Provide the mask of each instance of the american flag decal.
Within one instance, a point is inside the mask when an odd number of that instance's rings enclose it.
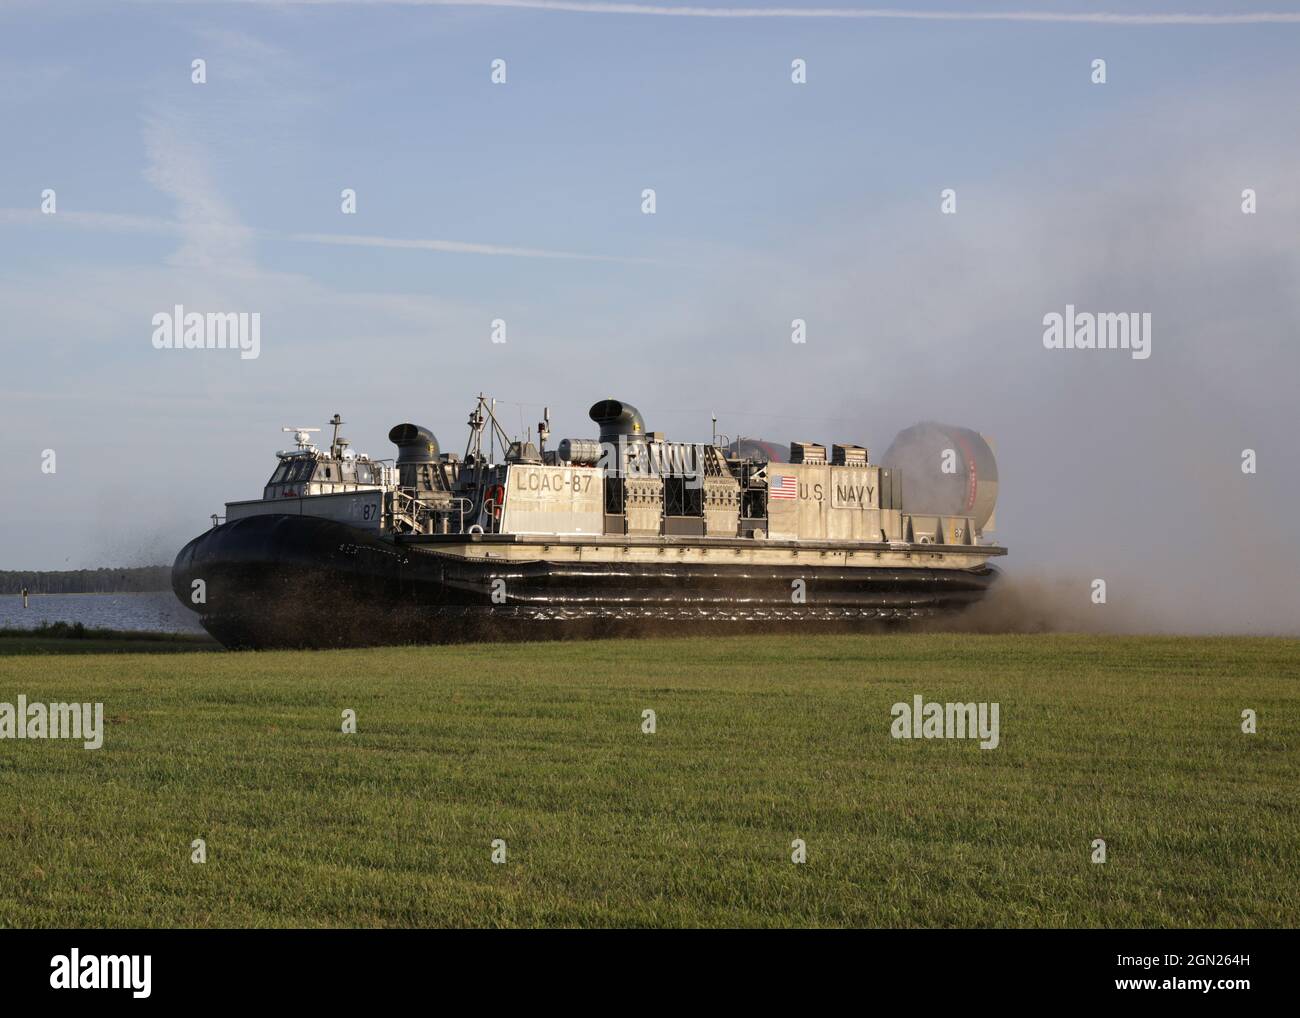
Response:
[[[791,475],[773,475],[769,480],[769,500],[797,498],[796,478]]]

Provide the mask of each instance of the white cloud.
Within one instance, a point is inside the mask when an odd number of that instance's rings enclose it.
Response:
[[[172,263],[210,271],[245,275],[254,269],[253,232],[241,223],[234,209],[222,197],[209,173],[203,148],[191,139],[178,117],[168,114],[156,114],[145,118],[144,138],[148,163],[145,174],[147,181],[174,200],[182,245],[171,259]]]

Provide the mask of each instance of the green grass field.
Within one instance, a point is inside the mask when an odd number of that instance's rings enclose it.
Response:
[[[1063,636],[887,635],[618,641],[240,654],[151,645],[137,652],[60,654],[48,641],[0,640],[0,701],[103,701],[107,724],[103,749],[56,741],[0,741],[0,926],[410,926],[443,925],[1300,926],[1300,640]],[[891,739],[890,706],[920,693],[928,700],[1000,702],[1001,747],[985,751],[972,741]],[[1258,734],[1241,733],[1242,709],[1258,711]],[[344,708],[358,712],[358,734],[339,732]],[[208,862],[190,862],[192,839],[207,839]],[[1109,845],[1104,866],[1089,861],[1096,837]],[[794,838],[806,840],[807,863],[790,862]],[[657,733],[641,733],[644,709],[657,711]],[[492,840],[507,842],[507,862],[491,862]]]

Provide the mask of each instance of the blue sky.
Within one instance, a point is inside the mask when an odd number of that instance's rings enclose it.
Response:
[[[460,5],[211,3],[0,3],[0,344],[0,420],[18,465],[0,496],[0,568],[52,568],[166,561],[223,501],[257,494],[287,424],[318,423],[340,410],[358,447],[387,456],[386,429],[401,419],[426,423],[456,449],[473,395],[482,388],[506,402],[506,425],[534,424],[543,402],[553,407],[556,437],[588,435],[585,407],[610,394],[639,405],[651,427],[685,439],[707,436],[711,409],[728,433],[862,442],[881,452],[896,430],[924,417],[973,426],[997,437],[1004,476],[1000,534],[1016,553],[1008,568],[1127,575],[1170,609],[1195,575],[1185,549],[1212,545],[1211,568],[1252,577],[1220,592],[1229,627],[1252,628],[1262,616],[1239,609],[1247,585],[1295,593],[1296,553],[1269,539],[1295,501],[1296,251],[1300,24],[1153,25],[830,18],[703,18]],[[1041,317],[1069,302],[1098,310],[1154,312],[1153,358],[1043,350]],[[247,362],[220,351],[157,351],[149,344],[151,315],[174,305],[262,313],[262,357]],[[919,10],[1090,12],[1096,4],[1026,3],[915,7]],[[1151,2],[1138,11],[1230,14],[1269,6]],[[1244,447],[1260,448],[1261,474],[1244,479],[1236,465]],[[1259,215],[1240,214],[1242,188],[1259,190]],[[957,190],[958,215],[939,214],[939,191]],[[357,189],[358,215],[338,211],[342,188]],[[808,320],[808,344],[789,343],[794,317]],[[807,60],[808,84],[790,83],[791,59]],[[42,189],[57,190],[58,213],[39,214]],[[493,318],[507,320],[508,343],[488,342]],[[1090,61],[1107,60],[1107,84],[1090,83]],[[207,60],[207,84],[190,83],[192,59]],[[657,189],[657,214],[639,211],[645,187]],[[45,448],[59,454],[55,476],[38,470]],[[494,58],[507,60],[508,83],[490,83]]]

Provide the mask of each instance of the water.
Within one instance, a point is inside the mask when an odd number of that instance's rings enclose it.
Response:
[[[80,622],[88,628],[178,633],[203,633],[195,614],[184,607],[170,591],[135,593],[30,595],[28,607],[24,610],[21,595],[0,595],[0,629],[33,629],[43,622]]]

